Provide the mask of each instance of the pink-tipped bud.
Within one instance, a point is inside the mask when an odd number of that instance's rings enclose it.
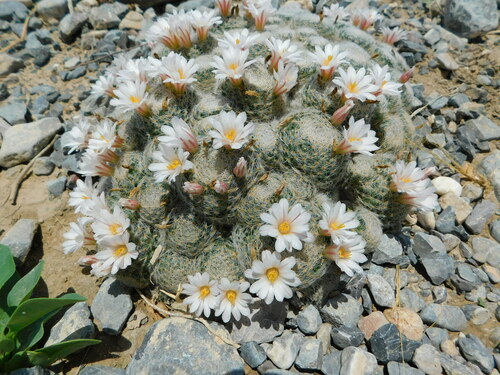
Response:
[[[216,0],[216,5],[219,9],[222,16],[225,17],[229,17],[230,15],[231,10],[232,6],[232,0]]]
[[[217,180],[214,185],[214,190],[219,194],[224,194],[226,193],[228,189],[228,185],[225,183],[219,180]]]
[[[412,68],[405,72],[400,76],[399,82],[401,83],[405,83],[409,81],[413,76],[414,72],[416,68],[417,67],[412,67]]]
[[[78,259],[77,264],[81,266],[90,266],[95,263],[97,262],[97,258],[95,256],[91,255],[87,256],[83,256]]]
[[[195,136],[192,132],[187,133],[189,132],[186,131],[180,138],[181,139],[182,147],[183,149],[192,154],[196,152],[198,149],[198,142]]]
[[[203,193],[204,189],[200,184],[189,182],[185,182],[183,186],[183,191],[191,195],[200,195]]]
[[[244,157],[240,157],[236,165],[233,170],[234,175],[239,178],[244,177],[247,172],[248,167],[247,169],[248,164],[245,158]]]
[[[134,210],[138,210],[141,206],[139,202],[137,200],[124,198],[120,198],[118,202],[120,206],[129,209]]]
[[[354,106],[354,102],[351,100],[347,100],[343,106],[336,110],[332,116],[331,121],[333,125],[338,126],[342,124],[348,116],[350,112]]]

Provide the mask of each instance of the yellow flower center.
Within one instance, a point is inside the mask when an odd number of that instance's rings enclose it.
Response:
[[[349,142],[351,142],[351,143],[355,141],[361,141],[361,138],[359,138],[351,137],[350,139],[349,137]]]
[[[113,224],[109,226],[109,228],[110,232],[114,235],[116,235],[120,233],[122,229],[122,225],[118,224]]]
[[[200,288],[200,299],[204,299],[205,298],[211,294],[210,287],[206,285]]]
[[[333,56],[331,55],[329,56],[325,59],[323,61],[323,65],[327,66],[328,65],[330,64],[333,59]]]
[[[285,221],[286,222],[283,222],[278,225],[278,229],[281,234],[286,234],[290,233],[291,229],[291,226],[289,222]]]
[[[381,84],[380,87],[383,88],[388,82],[384,80]]]
[[[347,85],[348,90],[352,93],[356,93],[358,90],[357,84],[356,82],[352,82]]]
[[[186,77],[182,69],[178,69],[179,78],[181,79],[185,79]]]
[[[228,131],[225,135],[225,136],[228,140],[233,141],[235,139],[236,135],[236,133],[234,129],[232,129]]]
[[[278,269],[275,267],[271,267],[273,268],[269,268],[266,272],[266,275],[269,281],[273,283],[274,282],[277,280],[280,274]]]
[[[229,302],[233,305],[234,305],[237,297],[237,292],[234,290],[228,290],[226,293],[226,297]]]
[[[120,257],[126,255],[128,252],[127,247],[124,245],[121,246],[114,250],[113,255],[116,257]]]
[[[351,251],[344,249],[346,248],[341,247],[338,252],[340,258],[345,259],[350,259],[351,257]]]
[[[409,183],[413,181],[412,180],[411,178],[402,178],[401,181],[405,183]]]
[[[330,228],[334,231],[339,230],[344,228],[346,226],[342,223],[340,223],[336,221],[334,221],[330,224]]]
[[[140,98],[136,96],[130,96],[129,99],[132,103],[137,104],[140,102]]]
[[[179,167],[181,163],[180,162],[177,158],[176,160],[172,161],[169,165],[168,163],[167,169],[171,170],[175,169]]]
[[[241,39],[236,39],[235,43],[238,45],[239,45],[241,41],[239,40]]]
[[[236,71],[238,69],[239,65],[235,63],[231,63],[228,67],[230,69],[234,71]]]

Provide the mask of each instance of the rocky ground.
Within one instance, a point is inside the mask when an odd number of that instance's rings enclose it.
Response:
[[[498,374],[500,333],[500,225],[498,200],[500,196],[500,105],[498,96],[500,55],[496,1],[476,2],[472,11],[460,6],[465,0],[446,1],[369,2],[385,16],[385,25],[402,27],[410,32],[407,40],[397,46],[409,65],[417,67],[412,83],[416,96],[413,121],[424,142],[415,155],[421,167],[437,166],[439,174],[432,181],[439,195],[440,212],[410,215],[400,236],[385,236],[366,268],[366,274],[354,277],[347,287],[321,307],[303,305],[298,295],[288,303],[254,306],[252,317],[241,326],[226,326],[213,322],[210,331],[199,322],[176,317],[164,319],[161,310],[166,307],[158,301],[156,309],[147,304],[153,296],[144,290],[145,298],[113,279],[99,280],[83,273],[76,263],[78,254],[64,256],[61,249],[62,235],[75,216],[67,205],[68,191],[74,184],[77,158],[63,154],[59,141],[36,160],[18,192],[15,206],[8,196],[27,163],[64,130],[67,121],[82,113],[92,113],[98,105],[89,97],[90,87],[116,54],[141,45],[140,28],[166,7],[144,9],[115,2],[47,0],[0,1],[0,242],[11,246],[24,274],[40,260],[46,261],[42,284],[36,289],[37,296],[57,296],[72,290],[89,298],[51,320],[46,344],[77,337],[97,337],[105,343],[74,355],[50,368],[52,372],[67,374],[153,374],[162,362],[191,374],[278,374],[311,373],[328,375],[349,374]],[[212,2],[192,0],[180,5],[187,9]],[[50,370],[30,369],[19,374],[50,374]],[[324,1],[307,5],[320,9]]]

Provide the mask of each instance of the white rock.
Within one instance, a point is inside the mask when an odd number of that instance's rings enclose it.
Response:
[[[443,195],[449,192],[452,192],[459,197],[462,192],[462,187],[460,183],[449,177],[441,176],[432,180],[432,183],[435,188],[438,195]]]

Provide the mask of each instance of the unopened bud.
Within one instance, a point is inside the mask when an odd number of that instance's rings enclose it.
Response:
[[[224,194],[226,193],[228,189],[228,185],[225,183],[221,181],[217,180],[214,185],[214,190],[219,194]]]
[[[77,264],[81,266],[89,266],[97,262],[97,258],[95,256],[91,255],[87,256],[83,256],[78,259]]]
[[[405,72],[400,76],[399,82],[401,83],[405,83],[409,81],[413,76],[414,72],[416,68],[417,67],[412,67],[412,68]]]
[[[334,126],[338,126],[342,124],[345,120],[354,106],[354,102],[351,100],[347,100],[343,106],[336,110],[332,116],[331,121]]]
[[[124,198],[120,198],[119,201],[120,206],[126,208],[133,210],[138,210],[141,206],[139,202],[137,200]]]
[[[204,189],[200,184],[189,182],[185,182],[183,186],[183,188],[184,192],[185,192],[192,195],[199,195],[203,193]]]
[[[247,162],[244,157],[240,157],[236,165],[233,170],[234,175],[239,178],[244,177],[247,172]]]

